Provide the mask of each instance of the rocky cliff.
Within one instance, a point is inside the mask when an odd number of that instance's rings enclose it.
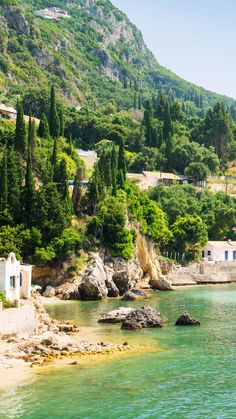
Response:
[[[121,297],[129,290],[135,288],[165,290],[171,290],[172,288],[170,283],[162,273],[158,259],[152,242],[148,242],[144,237],[139,234],[137,238],[134,255],[132,260],[127,262],[120,257],[114,256],[110,250],[104,248],[99,251],[90,254],[86,265],[79,276],[75,277],[68,277],[68,269],[66,274],[63,275],[63,267],[57,268],[42,267],[38,268],[34,268],[33,275],[34,283],[41,285],[44,289],[48,286],[55,288],[56,295],[62,299],[77,299],[98,300],[109,297]],[[54,295],[54,290],[48,289],[47,295],[50,296],[50,291]]]

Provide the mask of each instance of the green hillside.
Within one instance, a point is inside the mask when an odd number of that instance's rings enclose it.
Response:
[[[116,8],[107,0],[76,0],[66,1],[26,0],[20,1],[0,0],[0,100],[14,104],[17,95],[26,95],[28,90],[33,90],[36,96],[37,89],[41,91],[48,90],[49,85],[53,82],[60,93],[62,99],[68,104],[81,107],[84,103],[95,107],[114,100],[119,107],[124,108],[132,106],[134,102],[139,100],[143,103],[152,95],[157,95],[157,91],[161,88],[170,97],[177,97],[185,102],[185,108],[189,114],[196,114],[203,115],[207,108],[214,105],[217,100],[223,100],[228,107],[232,104],[233,100],[205,90],[185,81],[160,65],[145,44],[141,33],[128,19],[125,15]],[[39,10],[48,7],[61,7],[68,13],[69,18],[60,18],[58,22],[40,17],[36,15]]]

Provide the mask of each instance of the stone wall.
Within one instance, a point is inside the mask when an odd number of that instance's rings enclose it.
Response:
[[[18,308],[14,308],[2,310],[0,306],[0,336],[9,335],[31,334],[35,332],[37,327],[37,317],[35,307],[31,304]]]
[[[225,283],[236,282],[236,261],[219,262],[207,261],[206,262],[196,263],[191,264],[187,267],[177,267],[170,272],[167,277],[173,286],[190,285],[202,284],[211,283]]]

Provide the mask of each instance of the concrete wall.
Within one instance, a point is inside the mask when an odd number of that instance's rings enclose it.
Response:
[[[35,333],[37,326],[37,316],[35,308],[33,305],[29,304],[20,308],[15,308],[2,310],[0,309],[0,335],[10,335],[14,334],[18,335],[27,333],[28,334]]]

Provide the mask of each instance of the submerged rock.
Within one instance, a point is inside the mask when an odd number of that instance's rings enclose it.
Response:
[[[130,301],[141,300],[148,299],[149,298],[148,294],[144,291],[140,290],[136,288],[132,288],[131,290],[127,291],[124,295],[122,299],[125,300]]]
[[[160,328],[164,326],[168,321],[169,320],[151,307],[147,306],[145,306],[138,309],[133,310],[127,315],[125,320],[122,325],[121,329],[130,330],[138,330],[142,328]]]
[[[99,319],[98,322],[103,323],[122,323],[133,310],[134,312],[134,309],[129,307],[119,307],[119,308],[106,313],[103,313]]]
[[[183,312],[178,318],[175,324],[175,325],[180,326],[199,326],[200,324],[201,323],[197,320],[192,318],[191,317],[187,312]]]

